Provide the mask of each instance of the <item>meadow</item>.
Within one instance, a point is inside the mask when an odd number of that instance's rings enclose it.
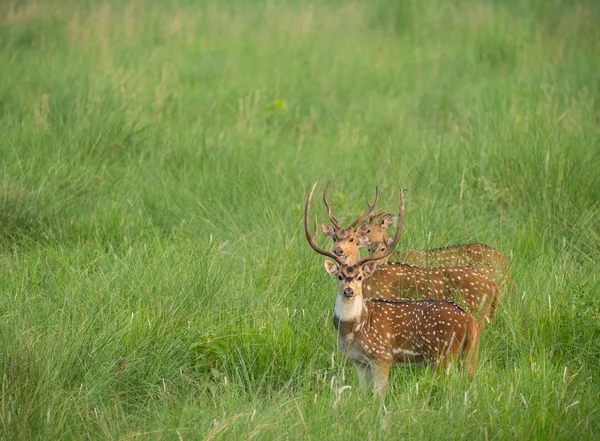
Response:
[[[0,2],[0,439],[315,440],[362,439],[589,440],[600,437],[600,5],[595,0],[520,0],[292,1],[25,0]],[[319,191],[331,179],[330,196],[344,225],[356,217],[379,184],[382,209],[397,210],[399,187],[406,188],[406,215],[399,248],[424,248],[476,241],[498,247],[511,261],[518,292],[504,298],[493,321],[482,335],[477,378],[473,383],[458,370],[445,379],[426,367],[393,367],[385,401],[359,391],[355,369],[338,350],[332,319],[337,283],[323,268],[323,258],[308,247],[302,225],[303,205],[310,186],[319,179]],[[325,221],[326,212],[318,197],[312,211]]]

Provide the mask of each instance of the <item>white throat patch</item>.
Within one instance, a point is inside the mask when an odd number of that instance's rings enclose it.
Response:
[[[339,320],[343,322],[349,322],[354,321],[360,318],[362,312],[363,306],[363,300],[358,295],[350,299],[346,299],[342,294],[338,294],[336,300],[335,308],[334,313]]]

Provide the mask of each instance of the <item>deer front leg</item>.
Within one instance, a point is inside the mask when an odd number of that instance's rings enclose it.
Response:
[[[355,364],[357,371],[359,383],[359,390],[365,390],[371,387],[373,380],[369,364],[360,363],[356,362]]]
[[[382,398],[384,397],[387,391],[389,371],[391,365],[391,361],[371,361],[371,371],[373,378],[373,387],[374,391]]]

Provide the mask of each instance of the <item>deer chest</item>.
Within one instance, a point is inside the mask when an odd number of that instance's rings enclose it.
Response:
[[[349,360],[355,362],[361,363],[366,361],[370,358],[368,353],[364,349],[356,338],[354,333],[350,333],[346,335],[338,335],[338,345],[340,349]]]

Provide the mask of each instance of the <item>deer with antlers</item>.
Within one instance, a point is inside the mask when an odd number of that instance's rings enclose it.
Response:
[[[377,260],[387,257],[398,243],[403,224],[404,194],[400,191],[400,210],[398,226],[392,245],[385,251],[377,251],[349,265],[343,257],[320,248],[316,243],[318,225],[315,219],[315,234],[310,233],[309,224],[310,203],[317,184],[315,182],[306,201],[304,222],[306,237],[311,247],[318,253],[333,259],[335,263],[328,260],[324,263],[328,273],[338,278],[339,284],[334,313],[334,324],[338,332],[338,345],[347,358],[355,364],[361,387],[370,386],[383,397],[387,389],[389,370],[393,363],[406,364],[426,362],[447,372],[454,363],[460,362],[471,378],[475,375],[479,340],[479,330],[477,322],[472,316],[453,302],[442,300],[429,300],[401,302],[377,298],[365,298],[363,290],[377,272]]]
[[[403,262],[423,267],[470,265],[494,281],[500,286],[511,285],[516,292],[516,284],[512,282],[510,262],[501,252],[487,245],[480,243],[471,243],[432,249],[420,250],[412,249],[392,254],[391,260]],[[391,241],[386,232],[394,222],[394,215],[380,211],[370,217],[367,222],[359,226],[354,234],[361,238],[358,246],[366,246],[370,252],[380,249],[384,251]]]
[[[490,322],[495,312],[496,307],[502,297],[497,284],[480,271],[481,267],[465,266],[445,266],[426,268],[398,262],[387,262],[379,265],[377,269],[367,281],[363,287],[364,297],[374,297],[402,301],[421,299],[442,299],[454,301],[463,306],[478,319],[481,329],[485,329],[485,322]],[[342,247],[339,242],[334,242],[339,250],[334,254],[344,256],[346,264],[355,264],[360,258],[359,249],[359,242],[363,241],[366,233],[364,229],[355,233],[356,241],[352,242],[345,242]],[[335,226],[335,231],[341,230],[339,222],[332,214],[332,205],[327,200],[327,194],[328,184],[324,192],[323,199],[330,219]],[[391,250],[385,253],[385,258],[392,252],[397,243],[393,243],[393,239],[386,242],[388,246],[371,250],[371,254]],[[373,205],[368,204],[369,212],[366,217],[361,215],[347,230],[353,229],[352,225],[356,225],[367,218],[373,211],[378,201],[378,191],[376,191],[376,198]]]
[[[356,227],[371,216],[379,200],[379,191],[377,186],[375,200],[372,206],[367,202],[369,209],[368,213],[363,216],[364,212],[347,228],[343,228],[338,220],[332,213],[332,204],[328,203],[327,198],[327,193],[331,182],[329,182],[325,188],[323,195],[323,200],[328,212],[329,218],[333,226],[325,222],[321,222],[321,227],[324,234],[333,240],[334,244],[334,254],[345,259],[346,263],[352,263],[360,260],[359,243],[366,244],[368,240],[367,234],[362,230],[358,233]]]

